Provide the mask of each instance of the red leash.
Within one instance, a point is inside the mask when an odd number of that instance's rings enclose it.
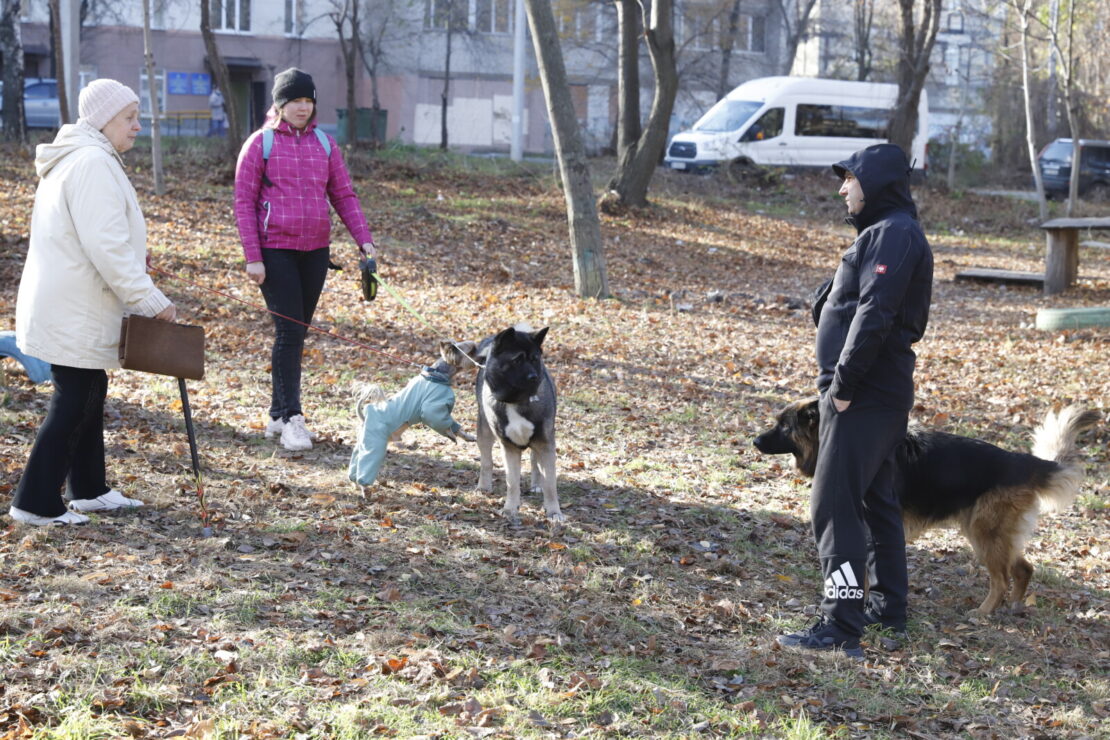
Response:
[[[264,306],[258,305],[221,291],[213,289],[177,275],[149,265],[149,270],[178,281],[186,283],[204,291],[238,302],[255,309],[264,311],[312,330],[354,345],[371,352],[405,364],[421,367],[424,365],[391,354],[361,342],[317,327],[310,324],[276,312]]]

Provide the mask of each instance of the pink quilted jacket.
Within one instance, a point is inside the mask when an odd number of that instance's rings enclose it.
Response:
[[[328,246],[331,224],[328,202],[333,206],[357,244],[370,243],[372,236],[338,146],[330,136],[331,152],[329,157],[313,131],[316,125],[313,120],[301,132],[282,120],[276,127],[269,159],[265,166],[265,173],[271,184],[263,184],[262,131],[253,133],[243,145],[237,162],[235,185],[235,214],[246,262],[260,262],[262,247],[310,251]]]

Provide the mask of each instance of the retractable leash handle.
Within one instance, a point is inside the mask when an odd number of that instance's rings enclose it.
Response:
[[[362,256],[359,261],[360,279],[360,283],[363,299],[366,301],[373,301],[377,294],[379,281],[377,273],[377,267],[375,258],[370,256],[360,244],[359,249]],[[374,242],[370,242],[372,246]]]

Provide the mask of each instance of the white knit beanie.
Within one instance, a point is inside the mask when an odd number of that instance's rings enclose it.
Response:
[[[88,84],[79,94],[79,117],[99,131],[130,103],[139,103],[139,98],[133,90],[120,82],[110,79],[97,79]]]

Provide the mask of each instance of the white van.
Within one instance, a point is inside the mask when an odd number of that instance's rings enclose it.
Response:
[[[674,169],[695,171],[726,163],[737,168],[755,165],[828,167],[869,145],[886,141],[886,129],[899,92],[896,84],[780,76],[755,79],[740,85],[718,102],[695,123],[691,130],[674,135],[664,159],[665,165]],[[917,132],[909,155],[916,177],[925,172],[928,123],[927,93],[922,91],[918,112]]]

